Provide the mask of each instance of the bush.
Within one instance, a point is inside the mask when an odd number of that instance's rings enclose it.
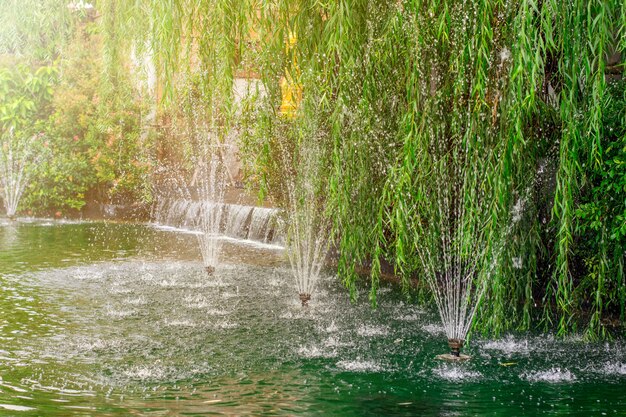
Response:
[[[620,315],[622,321],[624,321],[626,301],[626,284],[624,280],[624,255],[626,248],[626,113],[626,81],[621,81],[610,84],[603,116],[604,132],[601,157],[585,167],[586,186],[576,213],[577,219],[577,232],[580,237],[580,252],[586,271],[578,287],[578,297],[580,303],[592,306],[592,313],[589,325],[588,333],[592,338],[605,332],[601,322],[603,311],[609,310]]]
[[[51,99],[49,116],[43,126],[52,154],[37,182],[32,184],[22,207],[35,213],[66,212],[75,212],[83,208],[89,199],[110,203],[150,202],[149,175],[151,171],[151,165],[145,156],[144,147],[151,147],[142,136],[140,120],[144,109],[129,79],[118,79],[114,94],[102,95],[104,80],[101,60],[102,42],[88,22],[77,34],[69,45],[59,65],[61,76]]]

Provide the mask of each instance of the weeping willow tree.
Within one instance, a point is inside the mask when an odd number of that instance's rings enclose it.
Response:
[[[573,291],[576,285],[571,266],[574,248],[574,207],[585,165],[592,163],[601,150],[602,110],[605,106],[606,65],[610,55],[623,50],[624,6],[617,2],[601,2],[407,1],[373,5],[365,1],[343,1],[324,4],[303,1],[275,3],[274,14],[266,14],[266,27],[274,25],[266,40],[264,69],[269,72],[264,84],[279,98],[276,86],[285,58],[280,46],[290,30],[298,33],[297,51],[305,102],[316,102],[315,106],[302,106],[299,118],[324,118],[333,157],[329,172],[329,205],[332,209],[335,236],[340,255],[339,274],[353,290],[359,264],[372,267],[371,299],[375,299],[382,259],[394,263],[407,288],[411,278],[436,275],[421,263],[419,254],[429,245],[424,224],[436,222],[438,212],[455,204],[454,198],[442,203],[431,191],[459,180],[428,169],[428,160],[464,150],[470,155],[466,172],[481,172],[483,204],[471,196],[466,216],[482,227],[479,242],[493,247],[475,251],[482,274],[490,270],[487,292],[478,323],[493,332],[530,327],[534,304],[542,304],[546,326],[555,324],[561,334],[575,329],[574,311],[584,310],[592,297]],[[599,313],[605,276],[597,280],[594,318]],[[540,196],[540,192],[551,179],[552,166],[556,166],[554,195]],[[551,221],[541,214],[544,205],[552,205]],[[260,162],[272,161],[271,144]],[[613,286],[623,285],[623,273],[612,281]],[[571,27],[582,28],[572,35]],[[438,145],[447,141],[447,150]]]
[[[162,140],[156,156],[164,159],[156,162],[164,166],[156,173],[168,171],[184,177],[183,183],[191,181],[199,174],[200,167],[215,155],[223,166],[225,141],[235,128],[234,124],[236,109],[233,102],[233,74],[241,67],[242,33],[247,33],[246,1],[162,1],[156,2],[141,0],[131,1],[103,0],[98,3],[98,9],[102,14],[102,25],[106,39],[104,53],[111,87],[115,87],[115,75],[130,55],[150,59],[150,66],[157,72],[152,99],[159,109],[158,123]],[[157,176],[157,181],[170,181],[172,178],[161,178]]]
[[[332,222],[333,239],[338,252],[338,274],[356,297],[357,271],[364,266],[371,270],[370,299],[375,302],[383,262],[394,266],[407,293],[414,281],[429,283],[436,299],[437,276],[446,273],[446,256],[458,258],[447,263],[471,278],[483,300],[474,320],[481,328],[497,333],[514,328],[528,328],[536,317],[562,334],[575,330],[579,311],[591,312],[584,320],[593,335],[602,333],[601,314],[607,308],[624,310],[623,246],[599,240],[601,254],[592,275],[579,271],[578,200],[590,186],[589,170],[603,166],[607,149],[606,112],[612,102],[606,75],[621,77],[626,43],[626,7],[621,1],[491,0],[416,0],[373,2],[363,0],[317,1],[135,1],[132,7],[148,16],[145,40],[150,41],[166,103],[177,103],[181,96],[175,87],[182,74],[196,72],[203,95],[203,115],[221,136],[237,127],[242,137],[241,149],[252,180],[260,183],[262,195],[285,202],[285,175],[299,176],[297,171],[285,172],[280,150],[311,133],[306,127],[315,126],[318,146],[327,167],[322,173],[328,191],[321,195]],[[232,106],[233,75],[245,64],[261,80],[263,91],[245,105],[246,111],[237,115]],[[302,91],[302,98],[289,118],[280,113],[287,84]],[[446,235],[460,242],[453,255],[446,255]],[[424,259],[428,251],[438,253],[440,261]],[[470,251],[470,240],[479,246]]]
[[[0,29],[0,55],[11,55],[18,58],[32,60],[42,63],[50,63],[59,56],[73,33],[75,23],[71,17],[71,10],[67,7],[69,2],[65,0],[5,0],[0,6],[0,19],[3,23]]]

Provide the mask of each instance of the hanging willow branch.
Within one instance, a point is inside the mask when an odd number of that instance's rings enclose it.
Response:
[[[316,142],[325,158],[324,181],[329,190],[322,196],[332,222],[333,242],[339,254],[338,273],[355,298],[359,269],[371,269],[370,301],[375,302],[383,262],[393,265],[407,293],[414,281],[429,283],[436,299],[438,276],[451,268],[467,272],[479,284],[482,302],[474,322],[495,333],[514,328],[528,328],[539,304],[546,324],[556,324],[560,335],[575,329],[574,313],[592,304],[597,328],[606,301],[624,295],[623,257],[611,256],[602,248],[604,266],[595,280],[594,298],[577,289],[580,279],[574,265],[582,258],[576,226],[577,200],[589,186],[588,170],[602,167],[607,137],[605,122],[609,91],[606,75],[609,56],[621,57],[610,69],[622,68],[626,49],[626,6],[621,1],[491,0],[415,0],[372,2],[364,0],[313,1],[137,0],[121,12],[138,20],[138,12],[147,16],[141,30],[129,31],[134,42],[150,42],[165,102],[176,105],[181,97],[180,80],[187,74],[198,74],[206,121],[225,135],[236,126],[241,134],[241,150],[251,181],[279,204],[286,203],[285,175],[300,175],[281,166],[281,150],[296,145],[303,134],[325,138]],[[246,105],[246,114],[238,114],[232,104],[232,85],[241,68],[259,78],[262,87]],[[450,245],[445,236],[464,242],[473,237],[481,247],[471,253],[461,242],[454,262],[444,265]],[[284,118],[285,85],[302,94],[291,118]],[[122,42],[122,36],[110,35],[115,42]],[[116,22],[108,31],[122,30]],[[305,133],[313,125],[318,133]],[[608,271],[620,271],[614,279]],[[106,12],[106,1],[98,4]]]

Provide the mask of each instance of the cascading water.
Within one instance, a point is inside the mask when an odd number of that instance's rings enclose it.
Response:
[[[229,205],[224,209],[228,212],[226,218],[224,230],[224,234],[228,236],[235,236],[239,233],[246,234],[246,225],[248,224],[248,220],[254,208],[250,206],[234,205]]]
[[[252,211],[248,229],[247,238],[251,240],[255,240],[263,242],[267,242],[282,243],[282,231],[278,222],[278,218],[276,209],[263,207],[257,207]]]
[[[45,157],[44,148],[37,142],[41,139],[41,135],[34,135],[22,141],[18,140],[11,131],[0,143],[0,186],[6,214],[10,218],[15,217],[19,203],[25,189],[33,177],[35,168],[42,163]]]
[[[284,243],[284,232],[279,221],[280,209],[245,205],[225,203],[221,205],[185,198],[180,199],[170,198],[161,198],[155,205],[151,218],[155,225],[162,226],[168,226],[197,231],[202,231],[197,220],[203,210],[222,210],[222,222],[220,233],[225,236],[237,239],[243,239],[282,247]],[[207,208],[202,207],[208,204]]]

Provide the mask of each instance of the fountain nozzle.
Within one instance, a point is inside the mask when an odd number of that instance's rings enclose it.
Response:
[[[463,346],[464,342],[463,340],[459,339],[448,339],[448,344],[450,348],[450,354],[455,357],[460,357],[460,351]]]
[[[307,307],[308,305],[308,303],[311,299],[311,294],[307,293],[300,293],[299,296],[300,299],[302,304],[302,307]]]
[[[213,266],[205,266],[204,268],[208,275],[211,276],[215,271],[215,267]]]
[[[448,344],[450,349],[450,353],[442,354],[436,356],[436,360],[437,359],[453,363],[466,361],[470,359],[471,357],[460,352],[464,344],[464,340],[454,338],[456,339],[448,339]]]

